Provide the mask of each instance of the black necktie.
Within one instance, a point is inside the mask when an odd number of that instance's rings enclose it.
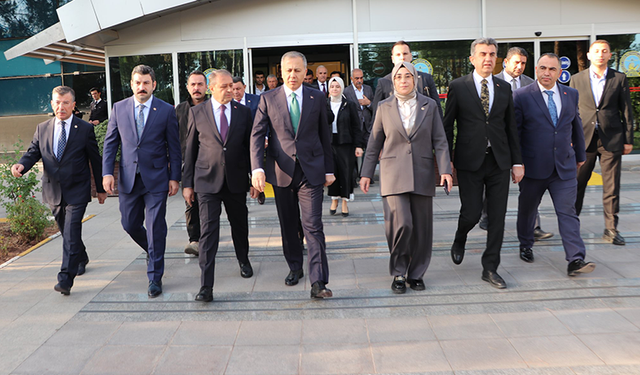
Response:
[[[61,121],[61,130],[60,135],[58,141],[58,145],[57,149],[56,158],[60,161],[64,152],[64,150],[66,146],[67,139],[66,138],[66,123],[65,121]]]

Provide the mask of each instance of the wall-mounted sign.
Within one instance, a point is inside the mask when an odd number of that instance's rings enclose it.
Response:
[[[379,76],[380,76],[384,73],[385,69],[385,67],[384,63],[380,62],[377,62],[373,64],[373,73]]]
[[[209,81],[210,74],[214,71],[219,70],[216,68],[209,68],[203,72],[207,79],[207,87],[206,94],[211,95],[212,95],[212,93],[209,88]]]
[[[571,79],[571,75],[568,71],[564,70],[563,70],[558,79],[561,83],[566,84]]]
[[[428,60],[419,58],[421,59],[416,59],[412,61],[412,63],[415,67],[417,71],[424,73],[432,74],[433,70],[433,66],[432,65]]]
[[[561,67],[562,70],[566,70],[567,69],[571,66],[571,59],[565,56],[561,56],[563,57],[560,57]]]
[[[637,51],[627,51],[622,57],[620,61],[620,68],[622,72],[626,74],[627,77],[640,77],[640,53]]]

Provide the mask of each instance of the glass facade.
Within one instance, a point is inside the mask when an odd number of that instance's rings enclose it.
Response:
[[[173,94],[173,78],[172,59],[171,54],[113,57],[109,58],[110,78],[111,86],[112,104],[133,95],[130,84],[132,70],[137,65],[142,64],[150,66],[155,71],[157,85],[153,95],[170,104],[177,104]]]
[[[469,61],[469,50],[472,40],[461,40],[457,41],[413,42],[408,43],[411,49],[414,62],[418,61],[426,70],[430,70],[440,94],[446,93],[450,81],[472,72],[473,67]],[[378,44],[361,44],[359,50],[360,66],[364,73],[365,82],[375,88],[378,79],[390,73],[392,69],[391,56],[391,49],[394,43],[380,43]]]
[[[56,9],[73,0],[0,0],[0,39],[13,38],[23,38],[32,36],[40,32],[59,21],[57,14]]]
[[[190,73],[196,70],[200,70],[206,74],[211,70],[220,69],[226,69],[234,76],[238,76],[243,77],[244,71],[243,50],[239,49],[234,50],[210,51],[183,53],[178,54],[179,87],[180,93],[180,99],[178,102],[186,101],[189,96],[186,86],[187,81]],[[246,77],[245,84],[247,84]]]

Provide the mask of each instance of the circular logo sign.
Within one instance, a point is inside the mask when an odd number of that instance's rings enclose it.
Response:
[[[424,59],[419,58],[421,59],[416,59],[412,61],[412,63],[415,67],[417,71],[424,73],[432,74],[433,70],[432,64],[431,64],[428,60]]]
[[[209,88],[209,80],[210,74],[214,71],[219,70],[216,68],[209,68],[203,72],[207,79],[207,87],[206,94],[211,95],[213,95],[212,94]]]
[[[628,51],[622,56],[620,64],[621,68],[621,71],[627,75],[627,77],[640,77],[640,53],[637,51]]]
[[[566,84],[571,79],[571,75],[568,71],[564,70],[563,70],[558,79],[561,83]]]
[[[379,76],[383,74],[385,69],[385,67],[384,63],[380,62],[377,62],[373,64],[373,70],[372,68],[373,73]]]
[[[571,61],[568,57],[564,56],[562,56],[561,58],[560,56],[561,68],[563,70],[564,70],[568,69],[571,65]]]

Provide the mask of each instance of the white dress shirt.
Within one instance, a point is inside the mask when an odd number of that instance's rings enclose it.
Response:
[[[522,87],[521,84],[521,79],[520,81],[521,76],[519,76],[515,78],[510,75],[505,71],[503,73],[504,80],[512,87],[513,90],[513,86],[512,81],[515,81],[515,88],[518,89]]]
[[[299,106],[300,114],[302,114],[303,98],[303,86],[301,85],[297,90],[293,91],[288,87],[286,85],[282,85],[283,89],[284,89],[287,100],[288,109],[290,114],[291,110],[291,106],[292,98],[291,92],[295,92],[297,101],[298,101]]]
[[[352,85],[357,99],[360,100],[364,99],[364,95],[363,91],[364,87],[360,90],[353,84]],[[363,107],[364,106],[360,105],[360,108],[363,109]],[[359,102],[358,103],[359,105]]]
[[[562,103],[560,95],[560,92],[557,84],[554,84],[553,88],[550,90],[553,91],[553,99],[556,105],[558,119],[560,118],[562,107]],[[549,90],[545,88],[537,81],[536,82],[541,90],[541,94],[548,109],[548,104],[549,96],[543,91],[545,91]]]
[[[73,113],[68,119],[64,120],[55,119],[54,133],[53,144],[53,151],[54,155],[57,155],[58,149],[58,142],[62,129],[61,122],[65,120],[66,141],[68,141],[70,132],[70,126],[73,120]]]
[[[607,75],[608,69],[605,70],[602,77],[598,77],[592,65],[589,69],[589,74],[591,87],[596,107],[599,106],[603,93]]]
[[[328,93],[329,91],[328,85],[328,81],[324,81],[322,84],[319,80],[318,83],[318,89],[321,91],[323,91],[323,84],[325,85],[324,88],[324,92]]]

